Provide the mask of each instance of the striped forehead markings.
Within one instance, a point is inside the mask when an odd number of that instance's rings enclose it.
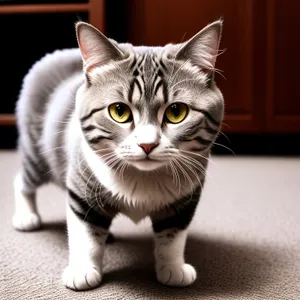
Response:
[[[137,101],[141,98],[143,94],[149,99],[156,95],[157,95],[158,91],[162,91],[162,97],[164,98],[164,102],[167,102],[168,100],[167,84],[163,78],[164,76],[164,71],[166,71],[166,67],[162,61],[156,57],[154,53],[144,53],[144,54],[134,58],[133,62],[131,66],[135,66],[131,70],[133,74],[134,78],[131,83],[128,98],[130,102]]]

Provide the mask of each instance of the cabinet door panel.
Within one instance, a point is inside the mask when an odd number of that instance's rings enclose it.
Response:
[[[300,52],[300,38],[299,34],[300,22],[300,2],[296,0],[268,0],[268,66],[267,64],[268,73],[267,116],[267,129],[274,132],[283,131],[289,132],[296,131],[300,132],[300,90],[299,86]]]
[[[223,71],[226,80],[219,75],[216,76],[216,80],[225,97],[226,107],[226,118],[223,130],[236,132],[241,131],[257,131],[262,129],[264,109],[264,87],[257,89],[263,73],[255,74],[254,63],[262,58],[256,57],[264,53],[261,49],[257,49],[254,44],[262,32],[257,30],[260,20],[253,12],[258,11],[263,17],[263,8],[257,9],[257,6],[262,6],[261,1],[249,0],[187,0],[183,1],[166,0],[162,1],[158,0],[134,0],[129,2],[129,40],[135,44],[160,45],[170,42],[180,42],[190,37],[206,25],[220,17],[224,17],[224,28],[221,49],[226,49],[225,53],[219,56],[216,67]]]

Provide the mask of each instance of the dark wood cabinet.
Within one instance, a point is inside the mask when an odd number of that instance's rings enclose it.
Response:
[[[4,84],[1,91],[3,100],[0,104],[0,126],[13,126],[15,123],[14,109],[23,78],[28,71],[32,64],[46,54],[57,49],[77,47],[74,25],[76,21],[81,20],[88,21],[102,31],[104,31],[104,0],[67,1],[67,3],[63,3],[59,1],[48,0],[49,3],[39,4],[17,4],[23,1],[16,1],[15,4],[0,4],[0,33],[5,46],[0,49],[0,54],[3,59],[2,64],[3,71],[0,78]]]
[[[266,126],[268,131],[285,132],[300,132],[300,85],[299,80],[300,58],[300,36],[299,32],[300,28],[300,2],[296,0],[268,0],[268,12],[267,16],[268,40],[267,51],[268,55],[267,66],[268,73],[267,98],[267,121]]]
[[[224,122],[223,131],[230,132],[254,133],[271,132],[300,132],[300,89],[297,89],[298,77],[296,72],[300,67],[300,37],[299,33],[300,23],[300,3],[296,0],[187,0],[183,1],[165,0],[129,0],[129,40],[135,44],[160,45],[170,42],[179,42],[190,37],[207,24],[220,17],[224,18],[224,27],[221,48],[227,50],[218,58],[217,67],[223,72],[225,79],[218,75],[216,77],[217,82],[225,97],[226,107],[226,116]]]
[[[300,66],[300,1],[296,0],[134,0],[87,0],[63,1],[47,0],[48,4],[0,5],[0,33],[7,47],[2,47],[3,67],[6,71],[2,75],[4,83],[7,78],[15,78],[3,86],[2,93],[3,99],[0,106],[0,131],[3,136],[11,136],[11,145],[15,144],[15,120],[13,112],[22,78],[32,63],[48,52],[58,48],[76,46],[73,25],[77,19],[88,20],[99,29],[122,42],[126,40],[137,45],[163,45],[170,42],[179,43],[191,37],[207,24],[221,17],[225,20],[221,48],[226,51],[218,57],[217,66],[222,72],[223,76],[216,74],[216,80],[225,97],[225,109],[226,113],[223,128],[223,132],[237,134],[257,134],[300,133],[300,90],[298,82]],[[39,44],[34,48],[35,39],[28,36],[41,30],[43,26],[50,23],[52,17],[58,22],[62,22],[62,29],[54,31],[61,35],[60,39],[40,35]],[[25,47],[22,56],[15,55],[14,65],[18,65],[17,73],[10,66],[10,57],[19,49],[10,44],[9,35],[12,41],[25,40],[21,47]],[[16,39],[6,33],[20,27],[14,34],[22,35],[22,39]],[[7,134],[8,129],[14,133]],[[33,25],[30,31],[30,21]],[[32,50],[37,52],[32,55]]]

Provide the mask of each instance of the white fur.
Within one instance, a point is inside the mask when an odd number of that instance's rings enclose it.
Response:
[[[134,132],[135,137],[136,135],[136,143],[139,144],[149,144],[153,143],[155,144],[159,143],[160,138],[157,126],[154,126],[150,124],[145,124],[147,125],[140,125]]]
[[[190,265],[185,263],[184,257],[184,253],[185,245],[187,234],[187,230],[183,230],[177,233],[175,233],[173,238],[170,238],[166,235],[173,230],[166,230],[160,233],[155,235],[155,248],[156,270],[157,280],[166,285],[175,286],[187,286],[191,284],[195,281],[197,276],[194,268]],[[162,238],[158,238],[158,236],[165,236]]]
[[[114,171],[90,148],[86,141],[82,140],[82,150],[89,166],[99,181],[107,189],[118,199],[117,203],[111,203],[118,206],[121,212],[128,216],[136,223],[147,216],[152,212],[157,210],[183,197],[189,193],[191,188],[188,184],[184,184],[179,188],[179,186],[175,185],[171,172],[165,167],[161,168],[159,172],[144,172],[132,167],[131,166],[131,171],[127,170],[126,176],[122,177],[120,173]],[[184,179],[182,177],[182,182],[184,183]]]
[[[22,180],[21,174],[18,174],[15,179],[14,183],[15,203],[15,213],[13,217],[13,225],[15,229],[22,231],[31,231],[40,228],[41,224],[40,216],[38,214],[36,206],[36,196],[33,192],[25,190],[23,181]]]
[[[102,264],[104,252],[104,247],[107,235],[107,233],[102,228],[100,236],[96,239],[92,232],[92,230],[88,224],[80,220],[73,212],[67,204],[67,220],[68,228],[69,250],[69,264],[64,271],[62,278],[64,283],[68,288],[76,290],[84,290],[94,288],[100,284],[102,280]],[[95,231],[98,229],[94,228],[92,229]]]

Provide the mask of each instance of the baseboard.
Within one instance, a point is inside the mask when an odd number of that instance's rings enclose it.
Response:
[[[13,125],[3,125],[5,126],[0,126],[0,137],[1,135],[0,142],[0,149],[16,149],[17,145],[17,130],[15,126]]]
[[[227,135],[220,134],[216,142],[222,146],[218,145],[214,145],[213,150],[214,154],[230,155],[234,155],[232,152],[236,154],[251,155],[282,155],[295,156],[300,155],[300,134],[225,134]]]

